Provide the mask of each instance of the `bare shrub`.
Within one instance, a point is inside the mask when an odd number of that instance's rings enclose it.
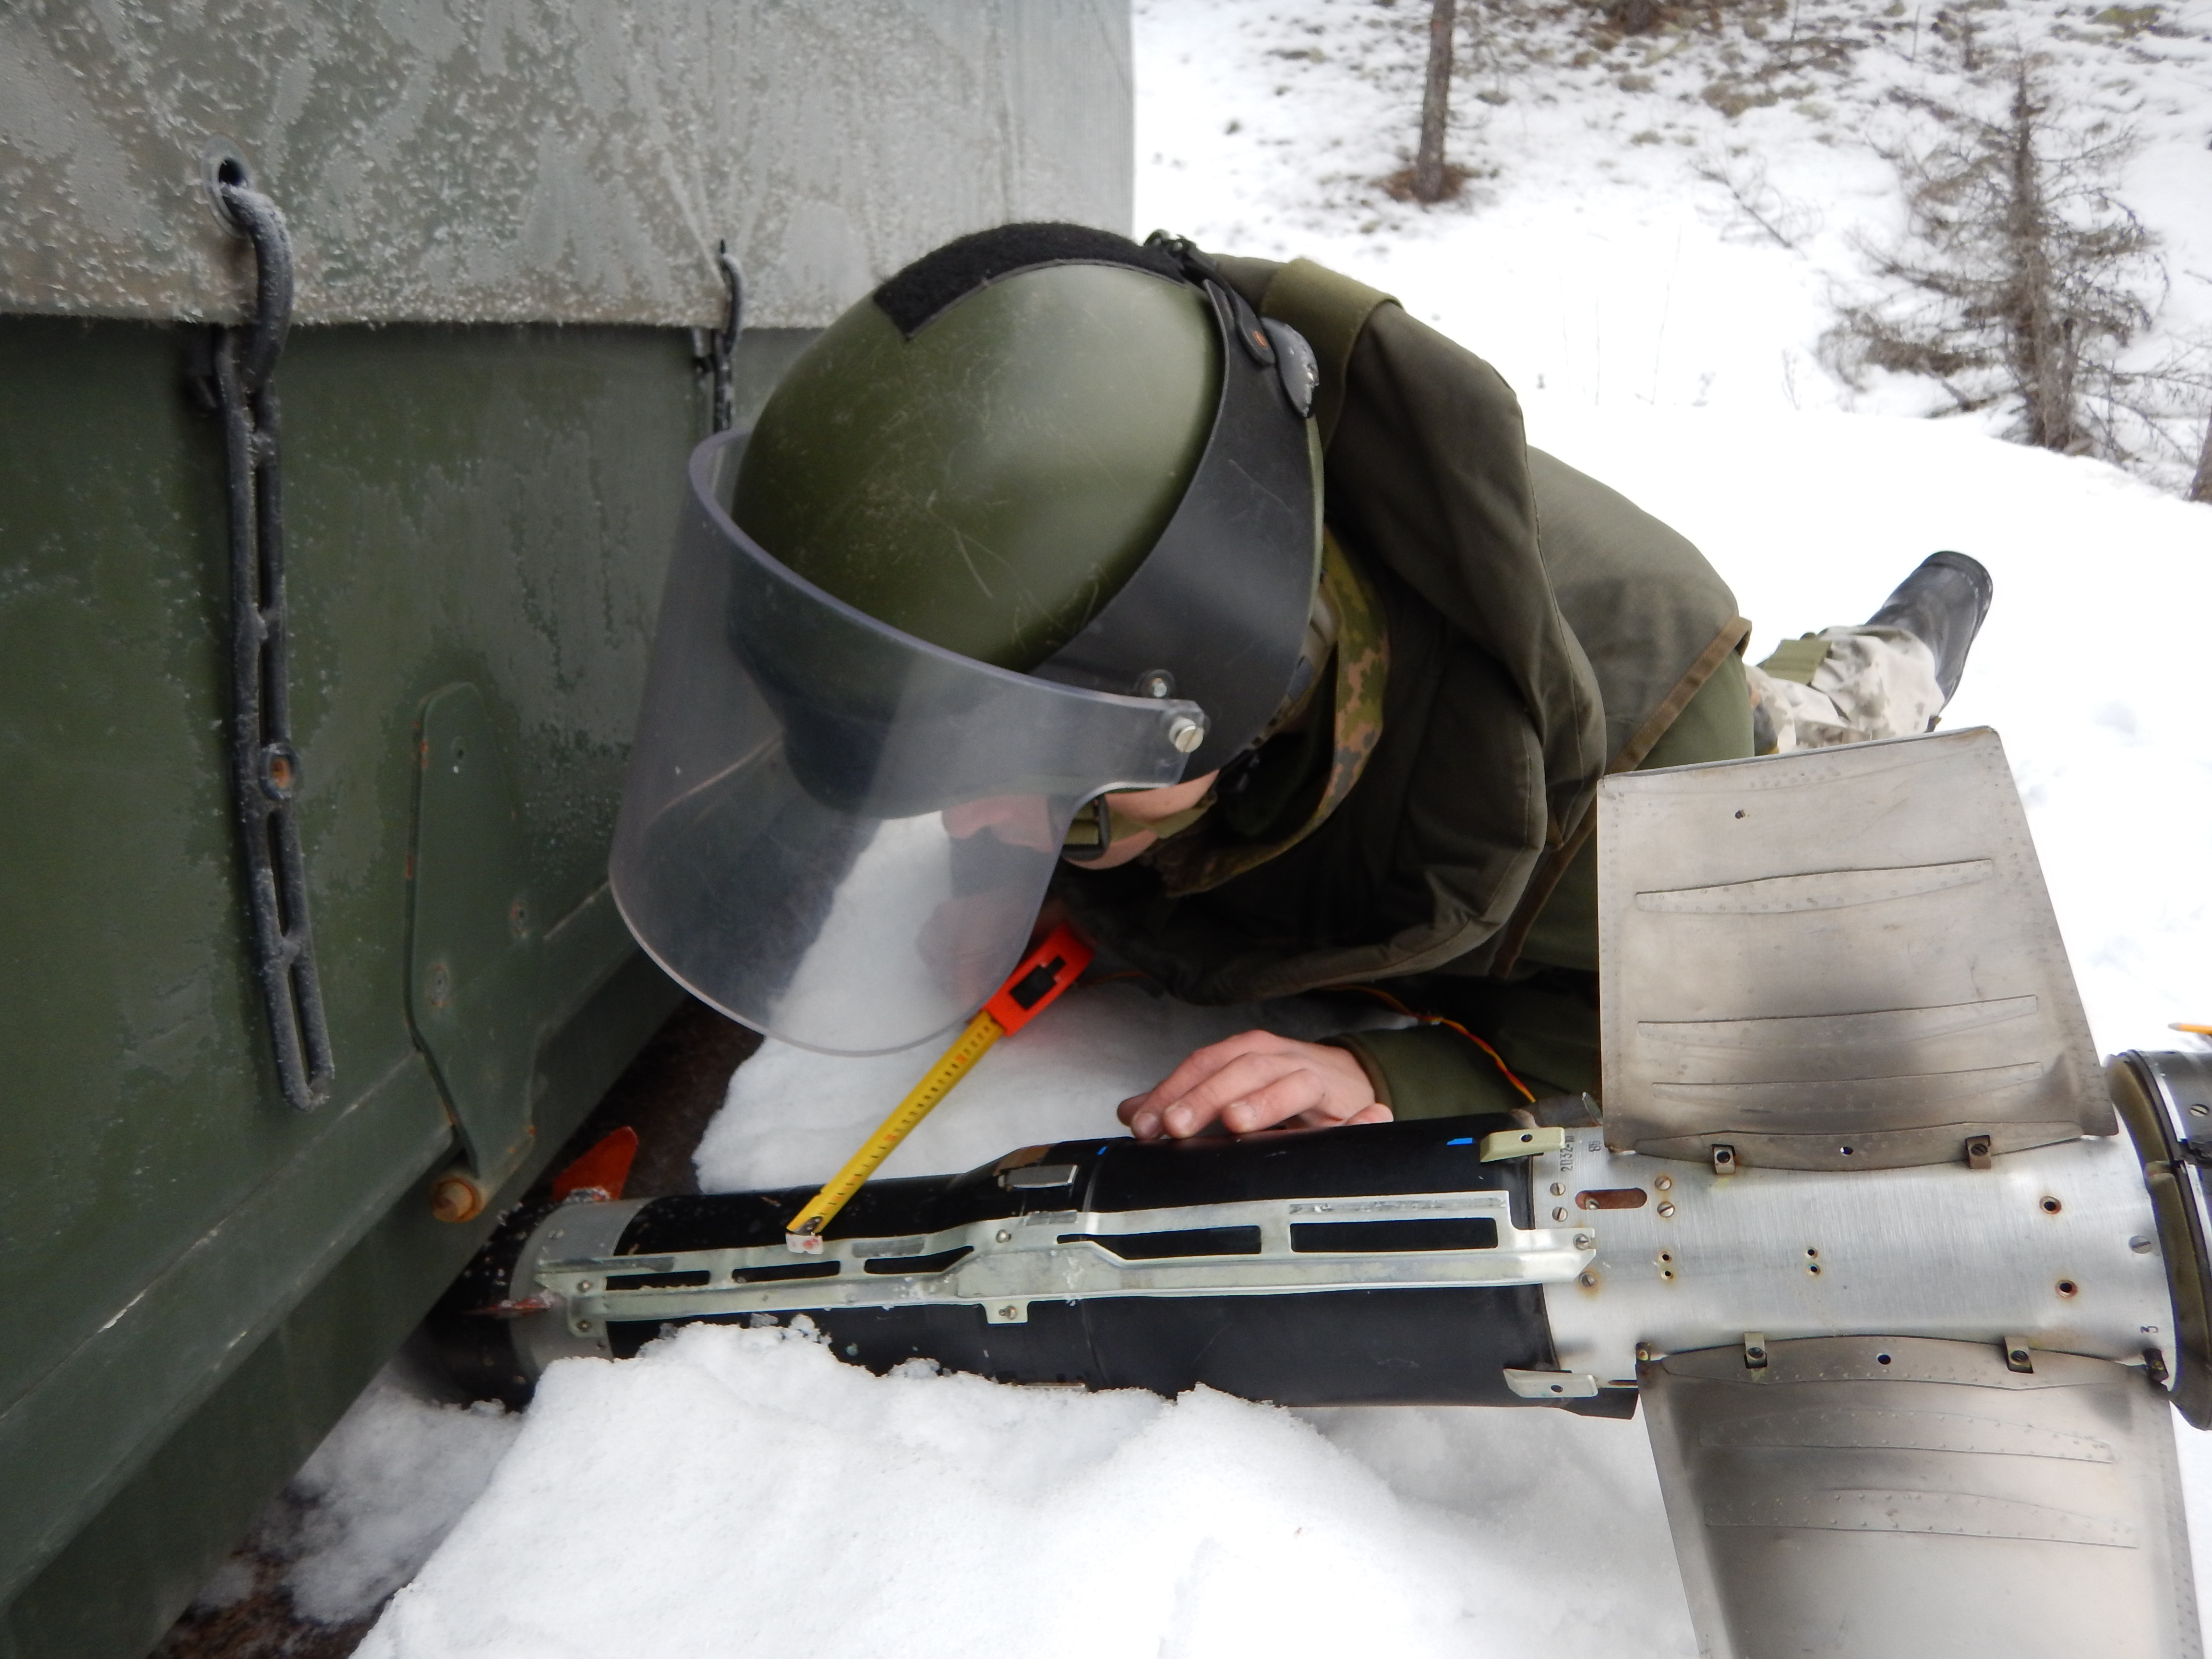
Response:
[[[1821,228],[1821,214],[1811,205],[1790,200],[1770,182],[1765,159],[1747,154],[1723,156],[1706,154],[1694,166],[1698,176],[1725,189],[1733,201],[1736,222],[1786,249],[1796,250]]]

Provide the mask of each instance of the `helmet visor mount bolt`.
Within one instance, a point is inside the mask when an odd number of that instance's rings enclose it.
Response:
[[[1168,729],[1169,741],[1178,752],[1187,755],[1195,751],[1204,741],[1206,729],[1200,721],[1187,716],[1178,716],[1171,721]]]

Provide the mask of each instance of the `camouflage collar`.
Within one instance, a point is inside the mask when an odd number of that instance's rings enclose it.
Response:
[[[1142,857],[1158,874],[1167,896],[1180,896],[1207,890],[1279,856],[1314,832],[1349,794],[1364,771],[1382,733],[1383,698],[1389,665],[1389,635],[1379,603],[1367,580],[1330,532],[1324,534],[1322,583],[1339,619],[1333,695],[1333,748],[1327,781],[1312,811],[1291,835],[1270,842],[1254,843],[1230,839],[1215,822],[1201,821],[1188,831],[1154,847]]]

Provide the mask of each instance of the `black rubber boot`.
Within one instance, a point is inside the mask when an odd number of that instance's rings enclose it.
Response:
[[[1866,625],[1900,628],[1926,643],[1935,656],[1936,678],[1947,702],[1956,691],[1972,645],[1988,611],[1993,594],[1993,579],[1981,562],[1962,553],[1946,550],[1930,555],[1897,587]]]

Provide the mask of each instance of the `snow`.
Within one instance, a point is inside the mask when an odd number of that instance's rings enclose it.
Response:
[[[491,1401],[464,1406],[434,1404],[416,1396],[394,1367],[375,1379],[300,1471],[242,1548],[199,1594],[200,1607],[224,1607],[258,1591],[273,1568],[298,1616],[328,1626],[365,1619],[413,1576],[478,1496],[518,1436],[523,1420]]]
[[[1463,200],[1429,211],[1389,199],[1374,182],[1407,159],[1425,8],[1414,0],[1140,0],[1139,220],[1250,254],[1307,254],[1375,283],[1498,364],[1522,394],[1532,441],[1611,483],[1698,540],[1759,624],[1755,656],[1784,636],[1864,617],[1926,551],[1961,548],[1995,572],[1998,599],[1947,725],[1992,724],[2004,735],[2100,1048],[2176,1046],[2169,1020],[2211,1020],[2212,759],[2197,669],[2212,600],[2212,514],[2106,465],[2003,445],[1988,419],[1925,422],[1929,388],[1900,380],[1854,392],[1821,367],[1819,337],[1898,214],[1893,178],[1865,142],[1917,118],[1895,95],[1982,96],[1927,8],[1796,4],[1759,40],[1741,31],[1590,46],[1571,7],[1462,4],[1482,18],[1483,56],[1461,73],[1452,154],[1477,170]],[[302,1605],[349,1607],[406,1571],[486,1484],[362,1649],[379,1659],[764,1653],[823,1647],[940,1655],[1498,1655],[1535,1650],[1694,1653],[1642,1427],[1530,1411],[1283,1411],[1200,1392],[1181,1400],[1014,1389],[916,1370],[876,1379],[787,1333],[695,1327],[627,1363],[560,1364],[519,1427],[370,1395],[309,1474],[343,1521],[293,1569]],[[1115,982],[1079,990],[990,1055],[896,1157],[891,1173],[965,1168],[1020,1144],[1115,1131],[1111,1109],[1198,1044],[1255,1022],[1310,1036],[1350,1016],[1334,1005],[1195,1011]],[[2021,0],[1972,14],[2037,52],[2076,103],[2131,118],[2147,138],[2124,191],[2168,241],[2161,349],[2212,324],[2212,0],[2166,6],[2153,33],[2094,22],[2097,7]],[[840,1061],[769,1043],[740,1070],[697,1160],[710,1190],[823,1177],[914,1078],[921,1055]],[[2212,1563],[2212,1437],[2182,1432],[2202,1578]],[[436,1492],[405,1496],[438,1437],[471,1449]],[[1862,42],[1823,66],[1778,56],[1786,32]],[[1778,100],[1723,113],[1729,88]]]

